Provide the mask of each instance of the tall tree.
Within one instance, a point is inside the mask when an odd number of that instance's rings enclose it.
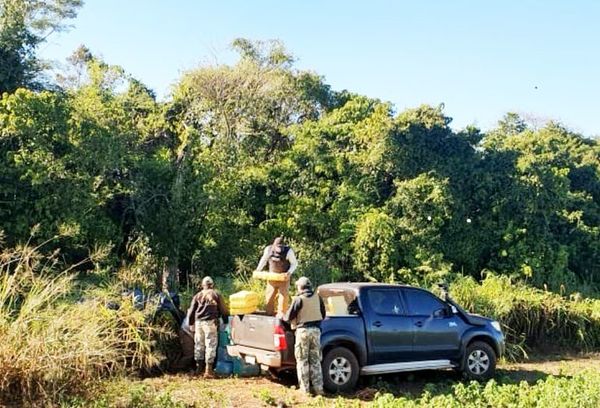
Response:
[[[39,46],[53,33],[67,28],[66,21],[75,17],[78,10],[83,4],[83,0],[0,0],[0,95],[5,92],[12,92],[20,87],[39,89],[43,87],[44,81],[40,75],[46,67],[45,63],[37,57],[36,52]]]

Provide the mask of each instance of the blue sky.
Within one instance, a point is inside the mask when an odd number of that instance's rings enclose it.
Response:
[[[507,111],[515,111],[539,123],[548,119],[558,120],[570,128],[589,136],[600,135],[600,1],[471,1],[461,0],[383,1],[299,0],[295,1],[239,0],[206,1],[178,0],[87,0],[70,32],[53,35],[40,51],[43,57],[62,61],[79,45],[84,44],[109,63],[120,65],[165,98],[182,71],[207,63],[229,63],[235,60],[228,46],[237,36],[252,39],[280,39],[298,59],[297,67],[320,73],[334,89],[345,89],[392,102],[398,111],[424,103],[445,105],[445,113],[454,118],[452,126],[459,129],[471,123],[487,130]]]

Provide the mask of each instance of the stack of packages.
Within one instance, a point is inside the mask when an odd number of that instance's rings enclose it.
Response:
[[[248,364],[239,358],[230,356],[227,352],[226,346],[231,344],[231,334],[230,332],[232,316],[229,321],[224,330],[219,331],[216,371],[218,375],[229,375],[234,374],[240,376],[252,376],[261,374],[259,365],[253,364]],[[259,302],[259,296],[255,292],[247,291],[241,291],[230,296],[230,315],[241,315],[253,313],[257,310]]]
[[[230,295],[229,300],[230,315],[241,315],[253,313],[257,310],[259,302],[259,297],[257,293],[249,291],[241,291]]]

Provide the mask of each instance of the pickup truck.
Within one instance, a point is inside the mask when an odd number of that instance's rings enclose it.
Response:
[[[462,372],[471,379],[484,380],[492,377],[495,373],[497,359],[504,353],[505,346],[504,337],[499,323],[491,319],[468,313],[446,295],[443,300],[427,290],[404,285],[369,283],[333,283],[320,286],[317,292],[326,305],[327,315],[321,325],[322,366],[324,386],[329,392],[347,392],[354,388],[360,376],[435,369],[454,369]],[[274,373],[295,368],[294,349],[294,334],[285,323],[275,317],[257,313],[234,316],[231,322],[231,337],[232,345],[228,346],[228,354],[241,358],[250,363],[260,364],[263,369]]]

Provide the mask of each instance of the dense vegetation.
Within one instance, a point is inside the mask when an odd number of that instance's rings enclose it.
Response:
[[[300,272],[319,282],[345,279],[405,282],[428,286],[441,280],[453,281],[452,293],[469,308],[498,318],[505,325],[515,354],[521,346],[533,348],[553,336],[582,349],[600,346],[600,311],[597,296],[600,289],[600,143],[551,121],[538,129],[510,112],[486,133],[474,127],[455,131],[441,106],[421,106],[398,113],[390,103],[331,88],[320,75],[295,68],[293,58],[279,42],[233,41],[240,58],[234,65],[204,65],[183,74],[166,100],[158,101],[153,91],[120,68],[108,64],[83,46],[76,50],[58,76],[50,79],[35,52],[51,32],[63,29],[81,5],[81,0],[0,0],[0,232],[0,280],[1,390],[14,390],[29,395],[77,390],[104,374],[148,366],[156,357],[150,350],[153,329],[141,314],[123,309],[116,315],[97,307],[103,296],[78,286],[79,278],[100,279],[105,285],[142,286],[148,289],[174,288],[208,274],[227,281],[247,281],[263,246],[279,233],[288,237],[300,260]],[[83,326],[55,316],[76,317]],[[62,370],[47,370],[60,359]],[[78,352],[63,356],[72,343]],[[22,332],[31,333],[25,345],[21,342]],[[562,389],[561,381],[543,387]]]
[[[0,404],[32,402],[39,399],[53,401],[66,394],[81,392],[101,378],[114,374],[122,374],[132,370],[149,369],[157,365],[160,354],[156,348],[156,340],[166,339],[172,332],[167,331],[163,325],[152,323],[151,315],[134,307],[131,299],[119,299],[118,308],[106,308],[107,301],[114,298],[111,288],[93,289],[76,284],[75,275],[69,270],[59,271],[56,267],[60,262],[54,257],[41,255],[39,248],[25,245],[17,249],[5,249],[0,251],[0,351]]]
[[[257,44],[240,39],[233,44],[242,56],[234,66],[204,66],[184,74],[167,102],[157,102],[152,91],[117,67],[108,65],[83,48],[76,51],[55,90],[18,89],[3,95],[0,104],[0,223],[10,246],[28,239],[33,226],[40,225],[34,240],[38,243],[56,235],[62,237],[54,244],[67,262],[78,262],[100,247],[108,250],[107,266],[134,266],[147,275],[162,271],[219,275],[248,272],[255,266],[260,248],[278,234],[287,235],[298,253],[302,272],[322,280],[359,279],[429,283],[459,273],[479,278],[485,269],[553,290],[584,288],[590,292],[600,284],[600,144],[553,123],[531,130],[517,115],[509,114],[488,134],[472,127],[455,132],[440,107],[422,106],[396,114],[389,103],[330,89],[318,75],[293,68],[293,60],[278,43]]]

